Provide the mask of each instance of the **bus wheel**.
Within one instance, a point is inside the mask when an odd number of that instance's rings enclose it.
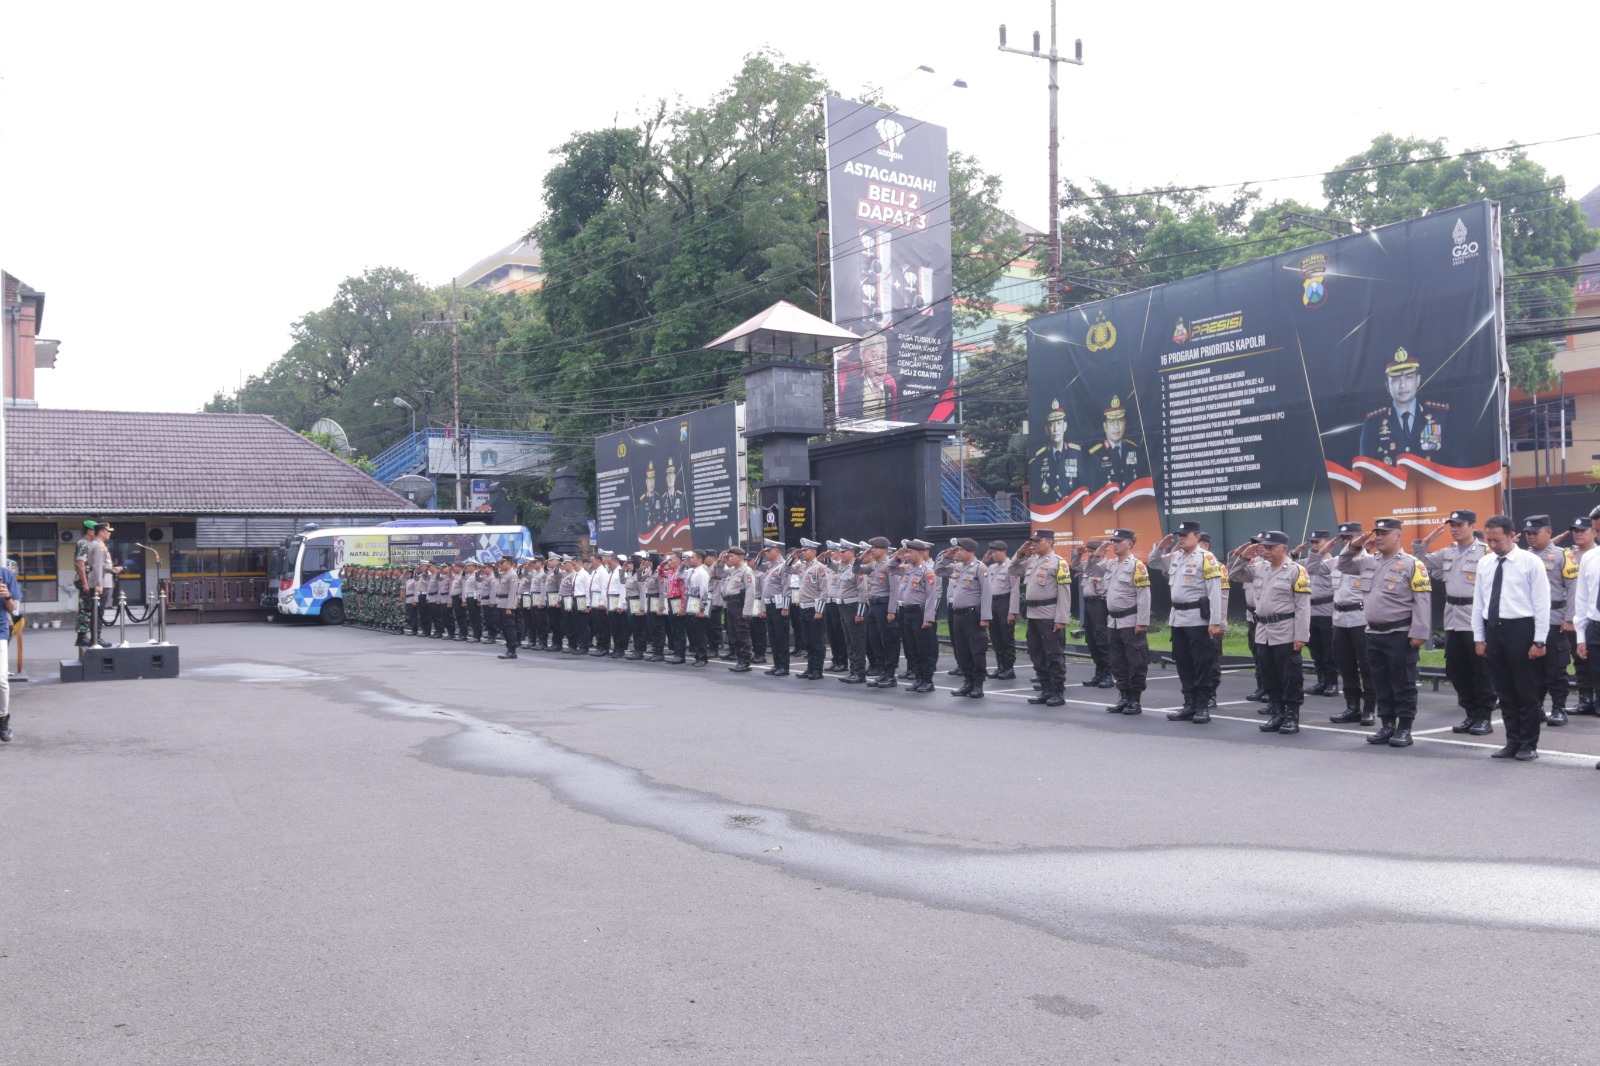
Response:
[[[345,611],[341,600],[331,599],[323,604],[319,616],[325,625],[342,625],[345,620]]]

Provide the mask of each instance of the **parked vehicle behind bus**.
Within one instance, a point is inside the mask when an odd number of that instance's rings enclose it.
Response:
[[[405,520],[375,526],[320,529],[310,528],[288,539],[271,556],[268,591],[261,599],[270,620],[278,616],[317,618],[328,624],[343,624],[344,614],[340,570],[346,563],[370,566],[413,566],[421,563],[492,562],[506,555],[519,562],[532,558],[534,542],[526,526],[457,525],[447,520]]]

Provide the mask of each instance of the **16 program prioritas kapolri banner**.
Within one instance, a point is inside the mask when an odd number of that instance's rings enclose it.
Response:
[[[1145,544],[1180,519],[1199,519],[1229,547],[1268,527],[1297,535],[1345,521],[1398,515],[1414,527],[1430,528],[1454,507],[1489,513],[1498,506],[1506,427],[1505,363],[1498,206],[1481,202],[1037,318],[1028,325],[1029,399],[1028,478],[1032,519],[1082,541],[1117,527],[1135,528]]]
[[[948,142],[945,128],[847,100],[826,98],[828,199],[833,322],[865,338],[862,342],[835,350],[834,380],[838,419],[845,424],[948,421],[955,412],[951,304],[952,284]]]
[[[597,437],[596,444],[596,531],[598,547],[620,553],[725,547],[743,541],[742,509],[746,499],[746,450],[742,434],[743,404],[729,403]]]

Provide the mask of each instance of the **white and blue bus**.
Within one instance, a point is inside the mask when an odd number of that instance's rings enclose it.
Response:
[[[344,622],[340,568],[347,563],[371,566],[408,567],[422,563],[493,562],[504,556],[522,563],[533,556],[532,535],[526,526],[457,525],[451,520],[399,520],[371,527],[309,528],[290,538],[273,551],[269,567],[269,587],[261,602],[271,620],[279,615],[317,619],[335,626]]]

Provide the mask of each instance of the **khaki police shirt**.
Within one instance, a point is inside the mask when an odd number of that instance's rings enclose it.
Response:
[[[1105,584],[1109,628],[1124,629],[1149,626],[1151,609],[1150,596],[1150,578],[1147,564],[1131,553],[1124,559],[1111,558],[1102,562],[1102,573]]]
[[[1178,628],[1225,624],[1222,590],[1223,567],[1209,550],[1198,547],[1189,553],[1177,548],[1168,553],[1153,551],[1149,560],[1150,569],[1166,573],[1170,585],[1172,606],[1169,625]],[[1207,605],[1208,610],[1202,611],[1202,604]]]
[[[1268,559],[1257,559],[1251,569],[1256,589],[1256,643],[1269,646],[1308,642],[1310,637],[1311,597],[1311,580],[1304,567],[1288,558],[1281,566],[1274,568]]]
[[[1051,552],[1043,555],[1019,556],[1012,561],[1008,570],[1017,583],[1010,594],[1009,614],[1066,625],[1071,619],[1071,570],[1068,562]]]
[[[982,564],[976,560],[963,564],[947,558],[934,568],[937,577],[948,578],[948,601],[951,609],[978,607],[980,621],[990,621],[992,617],[992,597],[986,593],[984,569]]]
[[[1553,628],[1571,620],[1573,616],[1573,606],[1571,596],[1575,589],[1578,572],[1578,560],[1571,550],[1552,544],[1541,550],[1528,549],[1543,565],[1549,582],[1550,596],[1550,607],[1549,624]]]
[[[1366,620],[1370,633],[1373,626],[1405,621],[1409,623],[1403,630],[1411,639],[1427,640],[1431,633],[1431,609],[1432,587],[1426,567],[1420,560],[1403,551],[1389,557],[1364,552],[1356,553],[1348,547],[1337,556],[1336,567],[1342,573],[1353,574],[1368,580],[1368,591],[1364,599]]]
[[[1446,600],[1444,615],[1444,628],[1448,631],[1472,631],[1472,609],[1478,564],[1488,551],[1486,543],[1474,539],[1463,549],[1452,542],[1444,548],[1423,554],[1424,543],[1419,540],[1413,541],[1413,555],[1421,560],[1426,568],[1437,593],[1440,585]]]

